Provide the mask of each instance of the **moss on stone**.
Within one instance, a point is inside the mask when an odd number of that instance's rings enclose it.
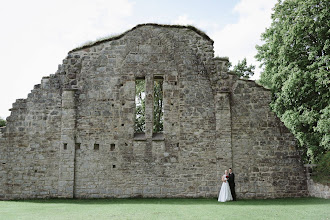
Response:
[[[226,57],[220,57],[218,56],[214,58],[214,60],[218,60],[225,61],[229,62],[229,57],[225,56]]]
[[[178,28],[182,29],[186,28],[194,31],[205,39],[211,41],[212,43],[214,42],[206,33],[195,27],[190,25],[170,25],[151,23],[148,23],[144,24],[140,24],[125,32],[121,34],[116,35],[112,35],[105,37],[100,38],[95,41],[89,41],[78,47],[68,52],[70,53],[74,52],[90,47],[98,45],[105,42],[110,41],[117,40],[121,38],[128,33],[140,27],[145,26],[151,26],[169,28]]]

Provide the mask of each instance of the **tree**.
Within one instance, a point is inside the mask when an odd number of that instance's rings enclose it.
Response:
[[[233,71],[241,78],[249,79],[249,77],[254,75],[255,66],[253,65],[248,66],[247,63],[246,58],[245,58],[241,61],[243,62],[239,61],[238,60],[238,64],[234,66],[234,67]]]
[[[6,120],[3,120],[1,117],[0,120],[0,127],[2,127],[6,126]]]
[[[329,60],[330,40],[330,4],[329,0],[311,0],[307,1],[297,0],[287,0],[283,1],[279,0],[275,6],[271,25],[262,35],[263,45],[256,47],[258,51],[256,58],[261,61],[264,68],[260,80],[261,84],[271,89],[273,96],[271,107],[284,123],[288,127],[298,140],[300,145],[305,151],[306,159],[313,162],[317,162],[322,155],[329,151],[330,145],[330,104],[330,76],[329,72],[330,66]]]
[[[135,127],[135,133],[144,133],[145,131],[145,80],[136,80],[136,96],[135,100],[136,104],[136,108]]]
[[[155,80],[154,83],[154,117],[153,132],[155,133],[162,132],[163,130],[163,81],[161,80]]]
[[[161,80],[155,80],[154,83],[154,97],[153,102],[154,100],[153,111],[153,133],[163,132],[163,81]],[[137,133],[144,133],[145,131],[145,80],[136,80],[136,101],[135,99],[136,105],[135,129],[136,134]]]

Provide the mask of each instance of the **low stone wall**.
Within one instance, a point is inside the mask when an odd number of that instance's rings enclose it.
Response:
[[[305,167],[306,167],[307,179],[307,183],[309,194],[310,196],[315,197],[321,198],[330,199],[330,188],[329,186],[314,182],[311,176],[313,168],[317,166],[314,164],[306,164]]]

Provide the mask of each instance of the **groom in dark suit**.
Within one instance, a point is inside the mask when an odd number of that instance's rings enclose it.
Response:
[[[233,201],[236,201],[235,184],[235,177],[234,173],[233,173],[231,168],[229,168],[229,177],[228,181],[230,188],[233,199]]]

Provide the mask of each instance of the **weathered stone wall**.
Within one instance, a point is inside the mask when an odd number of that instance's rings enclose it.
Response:
[[[305,164],[305,165],[307,180],[308,191],[310,196],[315,197],[327,199],[330,199],[330,188],[328,185],[324,185],[320,183],[314,181],[311,177],[313,170],[317,165],[315,164]]]
[[[313,179],[309,178],[307,181],[309,194],[310,196],[315,197],[327,199],[330,199],[330,187],[326,185],[321,184],[313,181]]]
[[[302,196],[307,194],[306,179],[299,153],[297,150],[293,135],[284,126],[268,107],[271,96],[270,91],[264,89],[251,81],[238,80],[233,84],[231,105],[232,111],[232,135],[233,167],[236,172],[237,184],[237,192],[240,197],[249,198],[265,198]]]
[[[212,196],[218,189],[215,180],[217,176],[215,158],[215,124],[214,99],[206,71],[207,65],[203,65],[201,58],[205,57],[205,63],[210,62],[213,57],[213,51],[212,42],[201,37],[190,29],[181,29],[155,28],[151,26],[145,26],[127,34],[119,40],[108,42],[94,48],[75,52],[71,55],[82,57],[82,68],[77,78],[77,86],[79,93],[77,97],[77,142],[82,143],[80,150],[76,151],[77,172],[76,197],[105,197],[112,195],[117,197],[146,196],[174,197],[187,196]],[[152,107],[147,104],[152,104],[153,88],[153,80],[155,76],[162,76],[164,80],[164,115],[165,123],[163,140],[154,140],[152,132]],[[145,77],[146,83],[147,101],[146,115],[147,120],[145,140],[134,140],[135,98],[135,81],[136,77]],[[99,150],[94,150],[94,144],[99,144]],[[111,152],[111,144],[115,144],[115,149]]]
[[[7,147],[6,148],[5,138],[4,140],[3,135],[5,128],[6,127],[1,127],[0,130],[0,168],[0,189],[0,199],[5,198],[6,187],[7,183],[7,174],[6,167],[7,155],[6,151]]]
[[[7,119],[7,125],[3,133],[3,138],[1,142],[1,170],[6,172],[1,172],[1,179],[2,183],[0,188],[2,189],[1,198],[8,198],[12,199],[21,198],[41,198],[47,196],[57,196],[58,172],[58,146],[60,142],[59,136],[61,127],[59,123],[61,119],[61,96],[60,83],[58,77],[54,75],[50,77],[45,77],[40,85],[36,85],[29,95],[27,99],[17,99],[11,110],[11,114]]]
[[[139,25],[121,36],[70,52],[55,75],[43,79],[42,84],[37,86],[26,100],[19,100],[14,104],[11,115],[8,119],[8,125],[0,139],[2,164],[0,170],[1,180],[0,199],[48,197],[82,198],[125,197],[217,197],[220,187],[220,178],[226,168],[233,167],[236,177],[238,198],[267,198],[301,196],[306,195],[306,180],[293,137],[269,110],[270,92],[250,81],[241,80],[226,71],[223,67],[226,61],[213,57],[213,41],[194,28],[153,25]],[[143,77],[146,81],[146,133],[141,137],[134,136],[135,104],[135,79]],[[164,117],[164,132],[160,134],[153,134],[153,82],[155,77],[163,77]]]

